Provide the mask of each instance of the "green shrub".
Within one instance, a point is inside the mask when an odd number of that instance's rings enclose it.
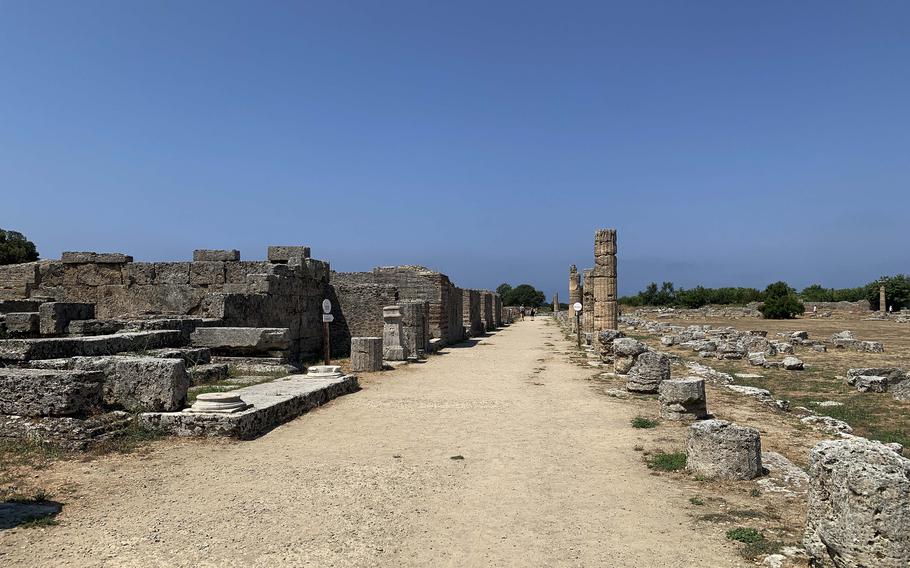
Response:
[[[739,527],[727,531],[726,536],[727,539],[742,542],[748,544],[756,543],[764,540],[764,536],[757,530],[752,528],[747,528]]]
[[[637,416],[630,422],[634,428],[645,429],[653,428],[657,426],[658,422],[655,420],[639,416]]]
[[[34,243],[28,240],[19,232],[0,229],[0,265],[5,265],[29,262],[38,260],[39,256]]]

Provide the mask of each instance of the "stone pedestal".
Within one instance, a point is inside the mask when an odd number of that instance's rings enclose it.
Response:
[[[316,365],[308,367],[306,377],[309,378],[336,378],[344,376],[339,365]]]
[[[382,370],[383,352],[383,340],[379,337],[355,337],[351,339],[351,372],[374,372]]]
[[[409,354],[403,340],[402,318],[400,306],[395,305],[383,307],[383,317],[384,321],[383,332],[383,358],[390,361],[402,361],[406,360]]]
[[[230,392],[216,392],[199,394],[191,407],[183,410],[183,412],[192,413],[201,413],[230,414],[242,411],[251,407],[251,405],[244,402],[238,394]]]
[[[661,417],[670,420],[691,420],[702,419],[707,416],[706,401],[704,379],[691,377],[688,378],[662,381],[658,387]]]
[[[762,474],[760,433],[755,429],[739,426],[723,420],[708,420],[692,425],[689,429],[687,444],[687,469],[699,475],[714,478],[737,480],[750,480]]]

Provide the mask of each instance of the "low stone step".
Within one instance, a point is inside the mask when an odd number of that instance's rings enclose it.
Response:
[[[243,439],[253,439],[286,422],[339,396],[359,390],[358,380],[353,376],[330,378],[309,378],[296,375],[290,377],[229,391],[253,407],[238,412],[228,413],[185,412],[145,413],[139,415],[140,424],[179,436],[190,437],[209,437],[222,436]]]
[[[135,352],[161,348],[180,346],[182,339],[180,331],[163,330],[96,336],[0,340],[0,362],[19,362],[33,360],[61,358],[80,356],[94,356],[107,355],[124,352]]]

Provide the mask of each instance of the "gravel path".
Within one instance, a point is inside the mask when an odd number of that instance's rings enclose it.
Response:
[[[632,409],[619,401],[594,394],[586,380],[592,372],[568,363],[557,327],[541,318],[512,325],[468,347],[451,348],[427,362],[363,381],[364,390],[332,402],[252,442],[162,442],[146,455],[115,456],[86,463],[59,463],[48,472],[75,487],[56,527],[0,531],[0,566],[488,566],[728,567],[746,565],[718,531],[697,532],[684,509],[689,496],[671,480],[650,474],[633,448]]]

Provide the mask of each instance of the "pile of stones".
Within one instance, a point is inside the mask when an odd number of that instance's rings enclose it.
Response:
[[[840,349],[851,350],[861,352],[880,353],[885,351],[882,342],[872,341],[865,341],[857,340],[851,331],[842,331],[832,335],[830,341],[836,349]]]
[[[878,393],[891,392],[896,400],[910,400],[910,374],[899,368],[849,368],[845,382],[850,385],[855,386],[858,392],[874,392]]]

